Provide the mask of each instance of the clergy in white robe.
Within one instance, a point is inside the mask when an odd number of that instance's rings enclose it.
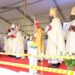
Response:
[[[66,53],[70,55],[74,54],[75,56],[75,7],[73,7],[71,13],[70,18],[71,20],[69,28],[67,34],[67,39],[66,42],[67,40],[66,45]]]
[[[25,57],[21,55],[24,54],[24,37],[21,32],[20,30],[20,26],[18,25],[16,25],[16,30],[15,28],[16,34],[16,38],[12,41],[15,41],[13,43],[14,47],[13,45],[14,50],[14,54],[15,53],[17,54],[15,55],[18,59],[18,57]]]
[[[4,50],[7,54],[12,55],[13,51],[14,51],[13,46],[13,41],[15,37],[16,39],[15,30],[15,25],[13,23],[10,28],[9,30],[8,28],[8,31],[5,37],[4,38]]]
[[[47,32],[48,37],[47,44],[46,55],[53,56],[59,56],[63,53],[65,49],[65,45],[64,40],[62,29],[62,25],[59,18],[57,16],[56,8],[51,8],[50,11],[50,16],[49,17],[51,22],[50,23],[46,28],[45,32]],[[53,65],[53,67],[58,67],[59,65],[59,61],[56,57],[55,59],[51,59],[47,61]],[[60,59],[60,58],[59,57],[59,59]]]

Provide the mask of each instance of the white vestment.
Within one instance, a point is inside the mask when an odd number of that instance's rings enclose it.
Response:
[[[14,44],[13,48],[13,52],[16,53],[16,57],[20,57],[21,55],[19,54],[24,54],[24,38],[19,30],[16,34],[16,38],[13,39],[13,46]]]
[[[70,54],[73,53],[75,53],[75,32],[73,31],[68,31],[67,35],[67,39],[66,42],[67,40],[66,45],[66,52]],[[73,20],[73,22],[72,20],[70,24],[73,26],[75,26],[75,20]]]
[[[6,53],[10,53],[10,55],[13,54],[17,57],[21,57],[20,53],[21,54],[24,54],[24,37],[22,36],[20,31],[18,31],[15,35],[13,34],[15,36],[15,37],[8,37],[10,38],[5,37],[4,48],[4,49]],[[8,34],[9,36],[13,35],[12,34],[10,31]],[[9,34],[10,34],[11,35],[9,35]]]
[[[12,51],[13,44],[12,46],[13,39],[9,37],[8,39],[8,36],[11,36],[11,32],[9,32],[4,38],[4,50],[6,53],[10,53],[11,54],[13,50]]]
[[[48,35],[47,45],[46,54],[50,56],[58,56],[62,54],[60,53],[64,53],[65,49],[64,36],[63,38],[62,26],[60,21],[59,18],[55,17],[57,18],[54,18],[50,24],[50,25],[52,29],[49,31],[47,31],[48,27],[47,25],[46,31]],[[53,61],[54,61],[54,60],[53,59]],[[55,62],[56,64],[56,61]]]

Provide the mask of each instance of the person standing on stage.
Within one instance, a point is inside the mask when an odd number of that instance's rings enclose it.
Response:
[[[34,20],[34,27],[35,35],[34,33],[33,38],[31,35],[30,40],[31,41],[27,41],[28,49],[28,54],[29,54],[33,55],[30,57],[29,58],[29,64],[35,66],[37,66],[38,62],[38,60],[42,60],[41,59],[43,60],[43,58],[38,58],[33,56],[34,55],[39,55],[44,54],[44,32],[40,26],[38,21]],[[37,73],[37,70],[35,70],[29,69],[29,72],[34,75],[38,74]]]
[[[65,49],[65,45],[64,40],[62,29],[62,25],[59,18],[57,16],[57,9],[56,8],[52,8],[51,7],[49,16],[50,24],[46,27],[45,32],[47,32],[48,37],[47,44],[46,55],[53,56],[59,56],[63,53]],[[48,64],[49,63],[53,64],[50,66],[49,64],[49,67],[59,67],[60,65],[60,59],[59,61],[60,57],[59,59],[55,58],[52,58],[48,60]]]
[[[16,38],[15,31],[15,27],[16,27],[13,23],[8,30],[8,31],[5,37],[4,38],[4,51],[7,53],[11,53],[8,55],[11,55],[13,53],[14,49],[13,48],[13,44],[12,46],[14,38]]]
[[[34,38],[34,42],[38,43],[37,44],[37,49],[38,47],[37,51],[38,49],[38,55],[43,54],[44,54],[44,32],[39,23],[39,21],[35,20],[34,21],[34,32],[35,30]]]
[[[16,38],[14,40],[14,48],[16,55],[15,54],[16,58],[23,57],[21,58],[25,57],[18,54],[24,54],[24,37],[21,32],[20,29],[20,25],[16,25],[15,30],[16,34]]]
[[[70,24],[67,34],[66,47],[66,53],[70,55],[74,54],[75,56],[75,6],[74,6],[71,11],[70,19],[70,21],[71,19]]]

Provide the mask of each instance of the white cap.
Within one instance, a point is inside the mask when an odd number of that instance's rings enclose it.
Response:
[[[15,28],[15,24],[13,24],[9,27],[11,28]]]
[[[74,6],[71,11],[71,15],[75,15],[75,6]]]

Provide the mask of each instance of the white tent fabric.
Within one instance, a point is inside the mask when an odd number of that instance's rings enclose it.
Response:
[[[25,13],[26,15],[26,11],[28,15],[33,19],[34,16],[38,18],[36,19],[39,19],[42,27],[45,28],[46,26],[49,22],[49,9],[52,7],[57,7],[57,10],[58,8],[59,7],[62,13],[62,15],[59,10],[58,11],[58,15],[62,22],[64,21],[62,16],[63,13],[63,17],[64,16],[66,20],[65,21],[69,21],[70,12],[72,7],[75,6],[75,0],[27,0],[27,10],[25,10],[25,3],[24,1],[26,0],[0,0],[0,32],[3,33],[3,32],[5,33],[10,24],[10,23],[14,23],[18,24],[17,23],[21,25],[21,29],[26,32],[30,32],[32,33],[33,28],[33,24],[31,20],[27,17],[24,16]],[[19,7],[19,10],[16,8]],[[58,7],[56,6],[58,5]],[[56,4],[57,2],[57,5]]]

